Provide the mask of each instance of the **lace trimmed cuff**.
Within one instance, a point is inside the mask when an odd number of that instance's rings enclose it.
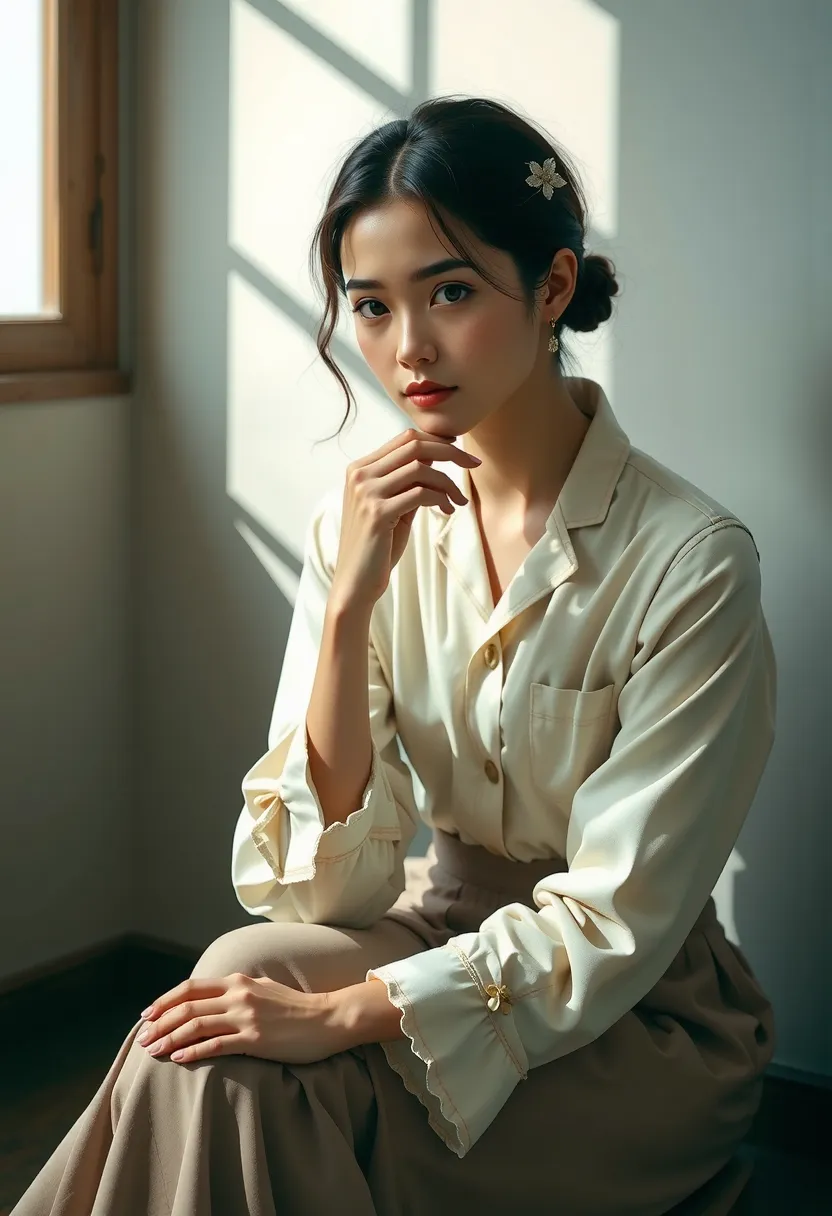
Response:
[[[446,945],[366,972],[368,979],[373,976],[385,983],[389,999],[401,1013],[401,1026],[407,1038],[381,1043],[389,1064],[401,1077],[405,1085],[426,1107],[431,1127],[457,1156],[463,1157],[490,1124],[519,1081],[526,1078],[529,1064],[513,1020],[511,994],[506,987],[488,978],[483,982],[464,949],[465,934]]]

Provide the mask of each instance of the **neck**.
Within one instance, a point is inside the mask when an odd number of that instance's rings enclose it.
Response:
[[[525,509],[541,506],[553,507],[589,426],[589,419],[583,414],[570,394],[562,377],[546,367],[537,378],[526,382],[521,390],[492,415],[465,436],[464,449],[482,458],[483,464],[469,475],[479,498],[502,510]]]

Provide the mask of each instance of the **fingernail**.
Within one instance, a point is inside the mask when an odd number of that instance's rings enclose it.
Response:
[[[153,1007],[152,1005],[142,1011],[140,1015],[142,1019],[149,1017],[152,1011]]]
[[[482,464],[482,459],[470,454],[469,455],[471,460],[475,462],[478,465]]]

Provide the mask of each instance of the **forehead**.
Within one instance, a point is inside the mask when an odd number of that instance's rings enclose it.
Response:
[[[354,217],[346,227],[341,244],[341,261],[344,278],[372,278],[391,283],[395,281],[406,282],[413,271],[428,263],[448,257],[461,256],[418,200],[393,200],[365,210]],[[460,221],[444,217],[455,236],[460,237],[482,263],[495,271],[502,270],[504,255],[476,238]]]

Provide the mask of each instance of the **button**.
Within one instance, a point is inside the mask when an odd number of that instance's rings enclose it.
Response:
[[[494,644],[490,643],[485,647],[484,654],[484,660],[486,664],[490,669],[494,669],[498,666],[499,660],[499,654],[497,648]]]
[[[490,782],[495,784],[499,782],[499,771],[495,763],[490,758],[485,762],[484,769],[485,773]]]

